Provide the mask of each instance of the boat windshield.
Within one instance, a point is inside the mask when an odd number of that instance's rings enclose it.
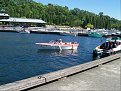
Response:
[[[100,49],[104,49],[109,50],[113,48],[115,48],[119,45],[121,45],[119,43],[121,42],[113,41],[115,42],[109,41],[104,43],[100,46]]]

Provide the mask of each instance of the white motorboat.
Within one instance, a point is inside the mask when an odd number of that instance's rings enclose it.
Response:
[[[23,29],[18,32],[23,34],[24,33],[30,34],[30,30],[26,29]]]
[[[118,37],[114,37],[111,39],[109,39],[101,45],[97,46],[93,51],[93,58],[100,58],[105,57],[110,55],[115,54],[119,52],[121,52],[121,39]]]
[[[37,43],[35,44],[39,45],[39,49],[51,49],[64,50],[68,49],[72,50],[77,49],[79,44],[75,42],[62,42],[62,40],[60,38],[59,40],[53,41],[51,41],[47,43]]]

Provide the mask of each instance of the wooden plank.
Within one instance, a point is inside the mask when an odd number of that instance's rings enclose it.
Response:
[[[68,68],[61,70],[45,74],[33,77],[19,81],[18,81],[11,83],[3,85],[0,86],[0,91],[4,91],[2,90],[9,91],[14,91],[27,89],[32,87],[46,83],[51,81],[56,80],[63,77],[74,74],[81,71],[91,68],[95,66],[97,66],[104,63],[117,59],[121,57],[121,54],[117,54],[112,56],[111,56],[97,60],[82,64]]]

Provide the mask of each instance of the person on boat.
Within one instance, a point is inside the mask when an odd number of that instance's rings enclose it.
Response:
[[[116,47],[118,44],[119,43],[115,40],[113,43],[113,48],[117,48]]]
[[[58,41],[60,40],[56,39],[55,44],[58,43],[60,42]]]
[[[113,46],[111,47],[116,48],[116,45],[113,41]]]
[[[106,49],[107,50],[111,48],[111,43],[108,41],[107,41],[101,45],[100,48],[102,49]]]
[[[108,41],[104,43],[104,49],[108,49],[109,47],[109,42]]]
[[[56,39],[56,42],[58,42],[58,39]]]
[[[109,45],[108,50],[109,50],[113,48],[113,43],[110,41],[109,40]]]
[[[62,43],[62,39],[59,39],[59,43]]]

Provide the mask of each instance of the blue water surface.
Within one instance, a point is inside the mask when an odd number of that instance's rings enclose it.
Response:
[[[34,76],[44,74],[50,72],[51,72],[69,67],[87,62],[92,61],[92,50],[98,45],[105,41],[105,38],[84,37],[80,36],[76,37],[72,36],[63,36],[51,34],[26,34],[14,33],[0,32],[0,85],[16,81]],[[39,50],[39,47],[34,43],[39,42],[49,42],[50,40],[61,39],[66,42],[78,42],[79,44],[78,50],[74,51],[76,50],[57,51],[47,50]]]

